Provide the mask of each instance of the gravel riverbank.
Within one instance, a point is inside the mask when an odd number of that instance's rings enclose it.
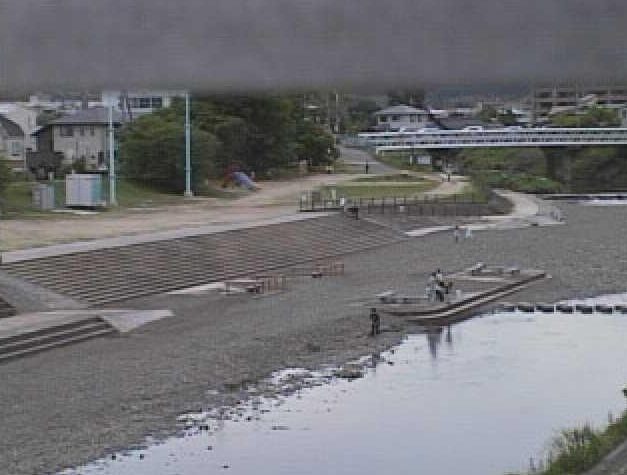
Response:
[[[146,326],[124,336],[94,340],[0,365],[0,474],[14,475],[50,473],[141,442],[148,435],[167,435],[176,430],[176,418],[181,412],[205,409],[240,399],[242,389],[280,368],[297,366],[314,369],[324,364],[339,364],[390,347],[416,328],[388,316],[381,322],[385,331],[379,338],[368,337],[368,316],[361,303],[374,294],[390,288],[422,294],[428,273],[438,267],[455,271],[479,261],[546,269],[553,277],[510,297],[517,301],[545,301],[627,291],[627,207],[592,207],[564,205],[567,225],[474,233],[474,239],[455,245],[449,233],[432,235],[345,257],[346,275],[292,282],[286,292],[268,296],[164,295],[127,302],[124,307],[172,309],[176,316]]]

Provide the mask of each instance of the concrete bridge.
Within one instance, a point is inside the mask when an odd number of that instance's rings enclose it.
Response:
[[[377,154],[388,151],[407,151],[425,149],[482,148],[493,147],[542,147],[575,146],[627,145],[627,128],[515,128],[493,129],[473,129],[459,130],[435,130],[411,132],[385,132],[359,133],[356,141],[356,145],[374,147]]]

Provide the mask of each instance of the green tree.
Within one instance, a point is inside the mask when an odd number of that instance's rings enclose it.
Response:
[[[228,166],[228,160],[232,160],[250,170],[262,175],[272,168],[281,168],[287,166],[294,158],[294,141],[296,124],[304,119],[296,114],[294,101],[285,96],[267,95],[246,96],[236,95],[214,96],[199,98],[194,101],[192,119],[199,128],[217,135],[221,138],[220,148],[217,152],[222,166]],[[230,143],[231,138],[238,143]]]
[[[497,116],[498,123],[499,122],[505,126],[514,126],[518,124],[516,117],[511,110],[507,110],[503,113],[499,113]]]
[[[326,165],[332,163],[338,155],[334,144],[334,140],[333,136],[318,125],[310,122],[303,122],[299,128],[296,149],[296,153],[299,160],[306,160],[313,166],[317,166]]]
[[[467,149],[460,152],[457,158],[465,173],[471,176],[475,184],[481,189],[490,188],[508,188],[516,191],[533,192],[557,192],[563,187],[560,183],[549,178],[547,174],[546,160],[542,151],[537,148],[488,148],[486,149]]]
[[[272,174],[273,170],[286,168],[301,157],[306,157],[313,163],[326,163],[329,159],[329,149],[334,157],[333,137],[320,126],[306,120],[303,113],[301,97],[296,95],[257,95],[253,96],[231,95],[193,97],[191,112],[194,180],[209,174],[219,178],[232,165],[238,165],[244,170],[262,176]],[[123,134],[121,156],[124,172],[133,179],[154,184],[161,188],[179,190],[183,179],[183,127],[185,108],[183,101],[176,99],[170,107],[140,118],[133,122]]]
[[[563,113],[557,114],[551,118],[552,125],[559,127],[612,127],[619,126],[621,122],[618,113],[614,110],[596,106],[588,109],[581,113]]]
[[[123,131],[120,143],[120,154],[121,174],[129,179],[170,192],[182,192],[185,187],[185,144],[183,119],[170,111],[162,113],[156,113],[140,117]],[[214,162],[217,143],[214,136],[195,127],[192,131],[191,154],[193,188],[196,192],[202,188]]]
[[[219,143],[218,149],[216,155],[216,170],[226,170],[230,164],[247,164],[249,160],[251,143],[250,132],[248,124],[245,120],[238,117],[228,117],[214,127],[214,131]]]
[[[350,133],[356,133],[367,129],[367,128],[375,123],[373,113],[380,109],[379,105],[374,100],[368,99],[360,99],[348,106],[346,121],[346,130]]]
[[[609,147],[587,147],[577,150],[571,155],[564,159],[564,172],[574,191],[609,191],[624,190],[627,185],[627,147],[611,146]]]
[[[408,88],[404,89],[395,89],[387,92],[389,106],[391,106],[403,104],[419,108],[423,107],[425,96],[425,90],[418,88]]]
[[[9,166],[8,165],[4,156],[0,155],[0,194],[4,192],[6,188],[12,179],[12,174]]]
[[[4,209],[5,201],[5,196],[6,190],[9,184],[12,180],[12,173],[4,157],[0,155],[0,209]]]
[[[489,122],[497,118],[497,111],[494,107],[490,106],[487,106],[482,108],[480,112],[478,114],[478,118],[484,122]]]

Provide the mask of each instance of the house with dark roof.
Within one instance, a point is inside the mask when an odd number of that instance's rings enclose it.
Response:
[[[59,162],[60,165],[73,165],[80,161],[88,170],[106,169],[109,150],[108,145],[108,135],[109,113],[108,109],[100,107],[81,110],[67,114],[51,121],[34,132],[37,142],[37,152],[29,153],[27,158],[29,169],[34,170],[42,168],[51,169],[57,166],[54,162]],[[122,114],[114,110],[113,115],[113,124],[116,129],[121,126],[123,122]]]
[[[23,170],[24,166],[25,153],[24,146],[24,133],[21,127],[13,121],[1,115],[0,116],[0,158],[6,160],[10,167],[15,170]]]

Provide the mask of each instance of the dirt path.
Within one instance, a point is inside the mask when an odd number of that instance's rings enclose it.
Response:
[[[441,180],[441,183],[437,187],[432,190],[425,192],[425,195],[449,195],[462,193],[468,185],[467,178],[459,175],[451,176],[451,181],[447,181],[445,175],[437,174],[434,173],[426,176],[435,180]]]

